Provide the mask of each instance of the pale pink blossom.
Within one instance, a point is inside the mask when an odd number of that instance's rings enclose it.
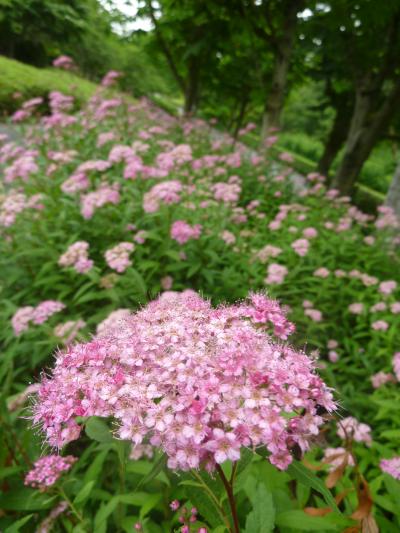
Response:
[[[363,313],[364,309],[364,305],[361,303],[356,302],[351,304],[348,307],[348,309],[350,313],[358,315]]]
[[[306,239],[299,239],[290,244],[293,249],[299,256],[303,257],[308,254],[309,246],[309,241]]]
[[[396,457],[394,457],[390,459],[384,459],[380,461],[380,467],[382,471],[388,474],[394,478],[398,480],[400,480],[400,456]]]
[[[389,325],[386,321],[382,320],[380,320],[373,322],[371,325],[372,329],[373,329],[376,331],[387,331],[388,327],[389,329]]]
[[[182,245],[192,239],[199,239],[202,230],[202,226],[200,224],[196,224],[192,226],[186,222],[182,220],[178,220],[173,223],[171,227],[170,234],[172,239],[176,241]]]
[[[104,255],[108,266],[119,273],[123,273],[128,267],[132,265],[132,262],[129,257],[135,248],[134,244],[130,242],[122,242],[106,251]]]
[[[337,433],[340,438],[344,440],[347,439],[353,439],[357,442],[365,442],[368,446],[372,444],[371,427],[364,423],[359,422],[356,418],[352,417],[348,417],[341,420],[338,424]]]
[[[271,263],[267,269],[267,276],[264,281],[267,285],[272,284],[282,284],[289,270],[283,265],[275,263]]]

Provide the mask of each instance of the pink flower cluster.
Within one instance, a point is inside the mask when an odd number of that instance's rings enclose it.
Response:
[[[63,267],[67,267],[69,266],[75,269],[76,272],[81,273],[85,273],[89,271],[93,266],[93,262],[88,256],[89,244],[85,241],[78,241],[69,246],[69,247],[65,253],[61,255],[58,261],[58,264]]]
[[[371,427],[364,423],[360,423],[356,418],[352,417],[348,417],[341,420],[338,424],[337,434],[342,440],[352,439],[358,442],[363,442],[367,444],[367,445],[371,445],[372,441],[371,432]]]
[[[396,457],[391,458],[393,459],[385,459],[381,460],[380,465],[381,470],[386,473],[398,480],[400,480],[400,456]]]
[[[87,325],[83,320],[79,319],[80,320],[70,320],[64,323],[58,324],[54,329],[54,335],[62,340],[64,344],[68,344],[72,342],[76,337],[80,329],[82,329]]]
[[[274,284],[282,284],[289,270],[283,265],[275,263],[271,263],[267,268],[267,276],[264,281],[267,285]]]
[[[37,172],[39,168],[35,161],[35,157],[36,153],[31,152],[27,152],[19,157],[9,166],[4,170],[4,183],[10,183],[14,181],[18,178],[20,178],[24,181],[28,180],[30,175]]]
[[[62,302],[50,300],[42,301],[37,307],[26,306],[19,309],[15,312],[11,320],[15,335],[18,336],[23,332],[28,330],[30,322],[36,325],[44,324],[52,315],[64,309],[66,307]]]
[[[81,196],[81,214],[85,219],[89,219],[93,217],[95,210],[107,204],[118,204],[120,200],[119,185],[118,183],[110,185],[104,182],[98,189],[94,191]]]
[[[143,208],[146,213],[152,213],[159,210],[162,203],[167,205],[179,203],[181,198],[180,195],[183,189],[181,182],[177,180],[172,180],[170,181],[165,181],[154,186],[148,192],[144,194],[143,201]]]
[[[72,58],[66,55],[62,55],[53,60],[53,66],[57,68],[68,70],[72,70],[75,66],[74,62]]]
[[[77,459],[71,455],[63,457],[59,455],[49,455],[39,458],[34,464],[34,468],[26,475],[24,483],[29,486],[43,490],[53,485],[58,480],[62,473],[68,471]]]
[[[43,205],[41,202],[43,195],[39,194],[34,195],[29,198],[25,196],[25,194],[12,190],[0,199],[0,226],[9,227],[13,225],[16,219],[17,214],[20,213],[26,209],[43,209]]]
[[[168,292],[89,343],[71,346],[58,354],[52,376],[43,378],[33,416],[34,423],[41,425],[50,445],[59,447],[79,437],[82,428],[76,421],[77,416],[113,417],[118,424],[117,437],[138,444],[146,442],[167,452],[169,468],[185,470],[202,466],[210,470],[227,459],[239,460],[241,446],[253,448],[265,446],[270,453],[269,460],[283,470],[292,461],[291,450],[295,445],[306,451],[324,420],[319,414],[319,405],[329,411],[335,410],[332,394],[315,372],[312,359],[288,345],[274,342],[263,328],[264,321],[279,329],[283,327],[287,334],[291,328],[276,308],[276,304],[255,296],[242,304],[212,308],[210,304],[192,291],[181,293]]]
[[[122,73],[121,73],[117,71],[111,70],[104,76],[100,84],[104,87],[109,87],[115,84],[118,79],[122,76]]]
[[[134,252],[135,246],[132,242],[122,242],[106,251],[104,255],[107,263],[109,267],[118,272],[122,273],[133,263],[129,258],[130,253]]]
[[[202,227],[199,223],[192,226],[186,222],[182,220],[178,220],[173,223],[171,227],[170,234],[172,239],[183,245],[191,239],[197,239],[201,236]]]
[[[291,244],[291,246],[296,253],[297,254],[302,257],[303,257],[308,254],[309,246],[309,241],[306,239],[298,239]]]
[[[235,203],[239,200],[241,191],[240,178],[237,176],[233,176],[229,178],[228,183],[222,182],[218,182],[213,185],[212,188],[215,200],[224,202],[225,203]]]

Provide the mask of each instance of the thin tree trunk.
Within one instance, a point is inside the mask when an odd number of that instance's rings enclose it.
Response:
[[[395,212],[400,220],[400,159],[399,159],[386,197],[385,204],[390,207],[394,209]]]
[[[191,116],[195,111],[197,107],[198,102],[199,88],[199,66],[197,62],[194,58],[191,58],[189,62],[188,71],[188,75],[185,93],[184,112],[185,116]]]
[[[262,125],[261,136],[262,141],[268,136],[270,131],[280,127],[281,114],[284,103],[287,84],[287,76],[289,71],[290,63],[297,23],[297,14],[303,4],[303,0],[291,0],[287,5],[282,31],[282,37],[279,37],[276,43],[274,64],[271,87],[265,103]]]
[[[382,133],[388,126],[392,117],[393,112],[400,100],[400,79],[399,79],[379,110],[372,114],[370,112],[373,105],[373,99],[377,96],[363,91],[356,99],[356,104],[343,158],[332,183],[332,187],[337,189],[343,194],[351,194],[353,190],[356,180],[364,164],[380,137]]]
[[[235,129],[233,134],[234,142],[237,140],[239,131],[242,126],[243,122],[245,116],[248,103],[248,98],[246,93],[243,93],[240,105],[239,113],[237,118],[236,123]]]
[[[318,163],[318,172],[326,177],[333,162],[346,139],[350,124],[351,118],[351,113],[350,106],[345,104],[344,102],[340,102],[336,110],[336,115],[329,135],[324,147],[324,151]]]

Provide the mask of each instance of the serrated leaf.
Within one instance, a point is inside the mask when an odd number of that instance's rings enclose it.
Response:
[[[247,515],[245,533],[268,533],[273,532],[275,520],[275,511],[271,492],[267,490],[264,484],[260,483],[259,482],[252,497],[252,511]]]

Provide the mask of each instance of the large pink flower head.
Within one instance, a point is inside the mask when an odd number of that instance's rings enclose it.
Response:
[[[147,443],[162,449],[168,457],[168,467],[180,470],[203,467],[210,470],[227,459],[239,460],[241,448],[267,447],[270,462],[284,470],[292,461],[291,450],[296,447],[306,450],[323,422],[319,409],[335,410],[331,392],[315,372],[312,359],[288,345],[273,339],[265,329],[270,326],[278,330],[280,337],[285,337],[292,329],[275,302],[271,302],[263,296],[254,295],[242,304],[212,308],[210,303],[191,290],[181,293],[167,292],[144,308],[121,321],[90,342],[67,347],[65,351],[58,353],[52,376],[43,378],[34,409],[33,421],[42,426],[50,445],[60,447],[79,437],[81,428],[75,417],[112,417],[116,424],[116,437],[131,441],[134,445]]]

